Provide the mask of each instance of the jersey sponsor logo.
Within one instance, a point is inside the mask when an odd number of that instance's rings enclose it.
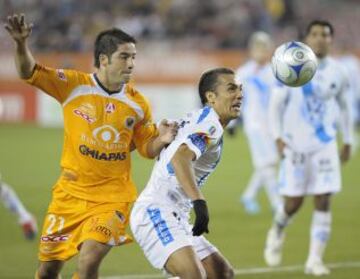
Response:
[[[115,104],[111,103],[108,103],[105,108],[106,113],[113,113],[115,110],[116,109]]]
[[[79,148],[80,153],[85,156],[88,156],[92,158],[97,160],[112,161],[120,161],[125,160],[127,156],[126,153],[127,152],[113,152],[109,153],[98,151],[100,150],[92,149],[90,148],[85,145],[80,145]]]
[[[98,232],[106,236],[106,237],[110,237],[112,234],[110,229],[105,226],[101,225],[97,225],[94,229],[94,231]]]
[[[56,71],[57,75],[60,80],[67,81],[67,79],[63,69],[57,69]]]
[[[133,117],[128,117],[127,119],[126,117],[125,123],[125,127],[129,129],[133,129],[135,122],[135,118]]]
[[[64,235],[49,235],[41,236],[41,242],[63,242],[67,241],[70,237],[69,233]]]
[[[160,211],[160,209],[156,208],[152,209],[148,207],[147,212],[151,220],[159,238],[164,246],[165,246],[174,241],[174,239],[168,227],[166,222],[162,217]]]
[[[73,111],[75,115],[81,117],[89,123],[91,124],[95,122],[97,120],[95,116],[96,116],[96,110],[94,106],[88,103],[84,104],[83,104],[77,108]]]
[[[113,150],[126,149],[128,148],[128,144],[126,142],[122,142],[116,143],[100,142],[95,139],[94,138],[83,133],[80,137],[81,141],[89,145],[103,148],[109,150]]]
[[[113,127],[109,125],[104,125],[102,126],[97,128],[93,130],[93,137],[97,140],[101,142],[110,143],[118,143],[120,138],[120,133]]]

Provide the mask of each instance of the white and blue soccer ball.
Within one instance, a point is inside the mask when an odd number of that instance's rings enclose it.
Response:
[[[275,51],[273,55],[271,63],[273,72],[276,78],[282,83],[288,86],[295,87],[301,86],[310,81],[314,75],[317,69],[317,59],[313,51],[306,44],[299,42],[295,41],[291,41],[283,44],[278,47]]]

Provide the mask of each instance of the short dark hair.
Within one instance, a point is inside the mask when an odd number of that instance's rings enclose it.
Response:
[[[234,71],[228,68],[216,68],[207,71],[203,73],[200,79],[198,87],[199,94],[202,105],[205,105],[207,102],[206,91],[211,91],[215,92],[216,86],[217,86],[218,76],[222,74],[234,74]]]
[[[94,64],[96,68],[100,68],[100,62],[99,58],[100,54],[104,54],[110,57],[117,49],[119,44],[132,43],[136,44],[136,40],[131,36],[120,29],[116,28],[105,30],[98,34],[95,41],[94,56]]]
[[[310,32],[313,26],[319,25],[324,27],[328,27],[330,31],[330,34],[333,38],[335,31],[333,25],[329,22],[325,20],[313,20],[308,24],[306,30],[306,35],[305,33],[306,37]]]

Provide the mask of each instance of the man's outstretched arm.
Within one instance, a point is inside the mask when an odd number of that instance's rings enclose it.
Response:
[[[174,155],[171,161],[177,179],[186,194],[192,201],[194,209],[195,215],[195,219],[194,226],[192,230],[194,236],[199,236],[204,233],[208,233],[209,214],[208,211],[207,204],[203,195],[200,190],[197,186],[194,172],[192,167],[192,163],[196,156],[194,152],[187,147],[187,145],[183,144],[178,149]]]
[[[25,18],[24,14],[19,15],[15,14],[7,17],[7,22],[4,27],[8,32],[13,39],[15,43],[15,60],[16,68],[20,78],[27,79],[31,77],[36,63],[34,58],[27,44],[27,40],[31,33],[33,25],[32,23],[28,24],[25,22]]]

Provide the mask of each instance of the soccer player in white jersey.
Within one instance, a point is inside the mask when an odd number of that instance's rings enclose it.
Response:
[[[38,231],[36,219],[33,216],[26,208],[21,201],[12,187],[1,179],[1,174],[0,176],[0,199],[1,201],[7,209],[16,215],[19,224],[21,228],[26,239],[30,240],[34,239]]]
[[[236,82],[243,82],[244,98],[244,104],[242,108],[242,112],[244,127],[244,131],[247,137],[251,153],[252,161],[254,170],[246,188],[243,193],[240,200],[248,214],[255,214],[259,212],[260,208],[256,199],[257,194],[262,186],[264,186],[273,211],[281,204],[281,199],[277,191],[276,167],[278,160],[278,156],[274,140],[271,135],[268,123],[268,109],[271,89],[274,85],[276,80],[272,72],[269,61],[273,47],[273,43],[270,37],[267,33],[259,31],[254,33],[249,40],[249,51],[251,59],[239,68],[236,73]]]
[[[130,220],[131,229],[147,258],[155,268],[163,269],[174,276],[178,276],[183,279],[220,278],[233,278],[234,274],[230,265],[217,249],[202,236],[204,232],[208,233],[208,226],[209,218],[207,204],[202,193],[201,188],[210,174],[214,171],[220,159],[223,141],[223,130],[230,120],[235,119],[239,116],[242,96],[241,86],[235,80],[234,72],[226,68],[217,68],[203,73],[199,83],[199,94],[204,107],[198,111],[188,114],[185,119],[178,121],[179,127],[178,134],[175,139],[167,148],[163,149],[154,167],[148,184],[135,203]],[[195,217],[194,227],[189,224],[189,215],[192,207],[194,209]]]
[[[340,120],[344,123],[343,130],[343,145],[340,156],[342,162],[346,162],[350,157],[351,145],[351,133],[349,109],[346,99],[347,81],[344,73],[336,60],[328,56],[334,33],[332,25],[328,22],[316,20],[310,23],[306,30],[305,42],[312,48],[318,59],[318,69],[313,79],[302,87],[292,88],[281,85],[274,90],[270,103],[270,123],[273,135],[276,139],[278,149],[283,158],[280,169],[279,180],[279,191],[285,198],[285,204],[276,214],[271,228],[268,233],[264,255],[267,265],[274,266],[281,264],[284,235],[284,230],[295,213],[300,209],[306,195],[314,196],[314,209],[310,231],[310,245],[308,257],[305,266],[305,273],[319,276],[329,274],[329,269],[323,264],[323,255],[329,239],[331,230],[330,198],[341,189],[340,167],[336,138],[336,125]],[[335,113],[337,107],[340,108],[340,114]]]

